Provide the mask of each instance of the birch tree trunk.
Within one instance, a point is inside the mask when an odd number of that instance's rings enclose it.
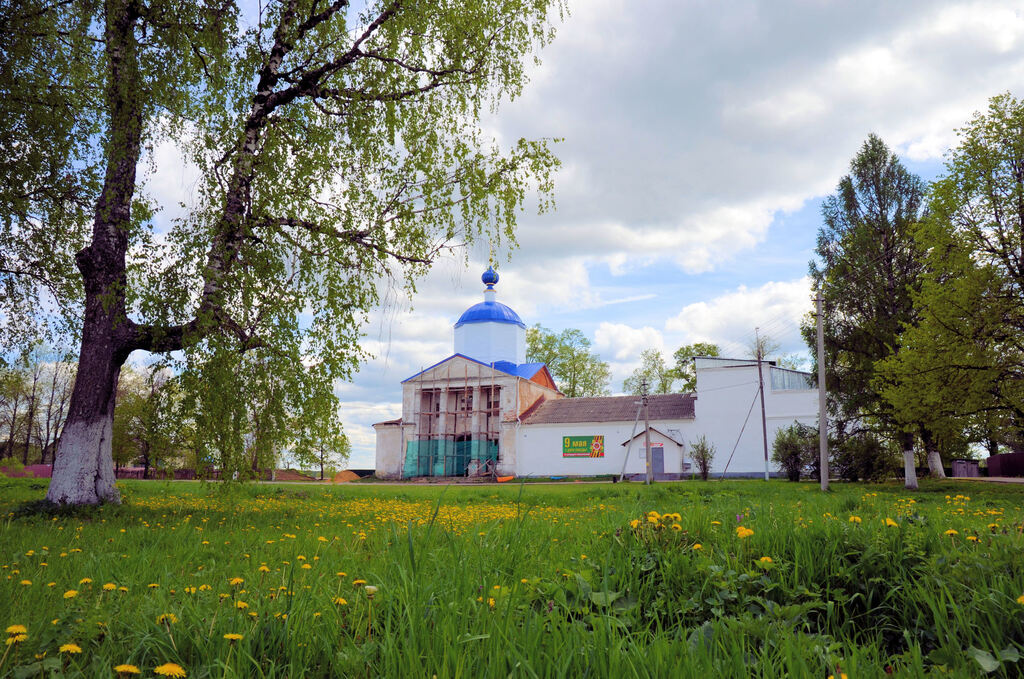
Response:
[[[127,233],[131,224],[131,202],[135,192],[136,174],[141,148],[143,94],[140,89],[135,31],[139,8],[129,0],[110,0],[105,9],[105,43],[109,66],[106,98],[110,113],[109,135],[103,188],[96,206],[90,245],[76,254],[76,263],[82,275],[85,292],[85,309],[77,375],[69,406],[69,413],[57,449],[47,500],[59,504],[95,504],[121,501],[115,482],[112,455],[113,416],[120,369],[131,351],[134,328],[125,311]]]

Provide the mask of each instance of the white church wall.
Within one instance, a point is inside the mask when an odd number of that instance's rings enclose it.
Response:
[[[516,439],[517,455],[516,474],[520,476],[591,476],[621,473],[627,448],[621,444],[628,439],[633,430],[633,422],[521,425]],[[604,436],[604,457],[563,457],[563,437],[589,437]],[[665,473],[681,473],[684,453],[676,443],[652,430],[651,436],[652,444],[660,443],[664,447]],[[626,465],[626,474],[640,474],[645,472],[645,457],[643,453],[643,438],[635,440]],[[691,420],[651,421],[651,427],[662,431],[677,430],[684,439],[694,424]],[[637,431],[642,431],[642,422]]]

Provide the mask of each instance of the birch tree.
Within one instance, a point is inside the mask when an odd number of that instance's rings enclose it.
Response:
[[[28,332],[67,332],[80,342],[77,376],[47,498],[54,503],[118,502],[111,457],[111,430],[120,368],[133,351],[161,353],[204,392],[198,408],[242,409],[251,371],[237,369],[249,360],[273,374],[300,408],[326,409],[300,398],[333,399],[332,381],[348,377],[359,362],[359,331],[389,278],[411,288],[436,257],[484,235],[496,242],[514,241],[515,217],[529,191],[537,190],[539,208],[548,208],[555,160],[545,141],[520,140],[504,146],[485,134],[479,121],[500,103],[519,94],[526,81],[524,58],[552,39],[558,0],[461,0],[457,2],[277,0],[260,4],[251,16],[230,0],[124,0],[51,2],[30,0],[0,7],[0,30],[7,60],[0,70],[0,143],[18,151],[3,160],[6,182],[0,193],[0,279],[4,342],[19,342]],[[153,217],[161,207],[145,189],[159,144],[171,144],[201,172],[185,214],[157,232]],[[209,433],[219,450],[237,456],[244,447],[244,427]]]

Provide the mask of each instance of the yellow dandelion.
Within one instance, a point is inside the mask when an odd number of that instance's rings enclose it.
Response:
[[[347,605],[347,600],[342,597],[336,597],[332,599],[332,601],[335,605],[340,606]]]
[[[891,518],[887,517],[885,520],[885,526],[888,527],[898,527],[898,523]]]
[[[137,666],[129,664],[119,664],[112,669],[120,676],[126,677],[132,675],[137,675],[141,673]]]
[[[165,664],[155,667],[153,671],[159,675],[167,677],[182,678],[186,677],[186,672],[181,666],[174,663],[165,663]]]
[[[24,579],[20,581],[20,585],[25,586],[29,586],[32,584],[32,580]]]
[[[159,588],[161,586],[157,583],[151,583],[146,586],[151,589]]]
[[[67,643],[60,646],[59,649],[59,653],[78,654],[82,652],[81,647],[74,643]]]
[[[65,599],[69,599],[74,598],[78,595],[78,591],[76,590],[67,590],[63,595],[64,600]]]
[[[172,613],[166,613],[161,615],[156,619],[157,624],[162,624],[166,623],[173,624],[178,622],[177,617]]]
[[[301,569],[306,570],[308,570],[312,568],[312,566],[308,563],[304,563],[301,567]]]
[[[721,525],[721,522],[716,520],[714,520],[709,523],[714,526]]]
[[[973,542],[979,542],[979,538],[976,536],[971,535],[966,537],[967,540]]]
[[[695,543],[692,547],[692,549],[698,551],[703,549],[703,545],[699,543]]]
[[[101,587],[105,591],[115,591],[117,588],[116,584],[112,583],[106,583]]]
[[[90,578],[87,577],[83,578],[79,581],[80,586],[81,585],[85,585],[90,584],[94,581]]]
[[[245,602],[240,600],[240,601],[235,602],[235,607],[240,610],[242,610],[248,608],[248,604]]]
[[[1022,596],[1017,597],[1016,601],[1019,605],[1020,604],[1024,605],[1024,594],[1020,595]]]
[[[854,523],[858,523],[858,524],[862,523],[862,521],[861,517],[852,515],[849,518],[849,522]]]
[[[19,624],[15,624],[7,627],[5,632],[9,635],[23,634],[27,634],[27,628],[23,625]]]
[[[28,639],[28,634],[23,633],[21,634],[16,634],[9,636],[5,643],[9,646],[18,644],[23,642]]]
[[[673,523],[671,527],[673,531],[679,532],[682,531],[682,526],[677,523]]]
[[[640,524],[640,520],[638,519],[634,519],[630,521],[630,524],[631,528],[636,529]]]
[[[343,572],[338,572],[337,571],[336,576],[341,577],[346,577],[347,573],[342,571]]]
[[[353,586],[358,588],[366,584],[366,580],[361,579],[357,579],[352,582]]]
[[[648,514],[647,521],[652,524],[656,524],[660,523],[660,517],[653,516]]]
[[[244,579],[239,577],[234,577],[229,580],[229,585],[232,586],[238,586],[243,584],[244,583]]]
[[[768,564],[773,562],[772,558],[769,556],[762,556],[758,561],[763,564]]]
[[[232,642],[238,641],[243,639],[245,637],[241,634],[235,633],[224,633],[223,638],[228,640]]]
[[[944,532],[944,535],[949,536],[955,536],[959,534],[957,530],[951,529],[949,529]]]
[[[754,531],[750,529],[743,526],[739,526],[736,528],[737,538],[744,539],[753,535]]]
[[[270,572],[270,568],[265,565],[261,565],[257,570],[261,573],[266,573]]]

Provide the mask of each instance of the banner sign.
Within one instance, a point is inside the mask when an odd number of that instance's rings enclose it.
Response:
[[[563,458],[570,457],[579,457],[604,458],[604,435],[583,437],[577,436],[571,436],[563,437]]]

